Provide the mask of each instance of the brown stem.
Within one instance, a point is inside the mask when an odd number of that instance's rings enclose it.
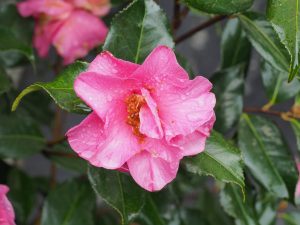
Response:
[[[54,145],[59,144],[65,141],[66,139],[66,137],[64,136],[62,136],[54,140],[50,141],[47,142],[47,146],[49,147],[53,147]]]
[[[46,150],[43,150],[42,152],[46,157],[55,156],[59,156],[69,158],[79,158],[75,155],[70,153],[59,152]]]
[[[260,108],[247,107],[246,109],[245,107],[243,111],[249,113],[255,113],[266,114],[279,117],[285,120],[294,119],[300,119],[300,117],[298,115],[294,114],[293,113],[288,111],[288,112],[277,111],[273,110],[264,110]]]
[[[61,135],[62,127],[62,110],[57,106],[56,105],[55,120],[54,118],[53,135],[53,140],[57,140],[58,139],[60,138],[62,134]],[[57,171],[56,166],[52,161],[50,171],[50,184],[51,188],[54,188],[56,185],[56,179]],[[51,141],[53,142],[55,141]]]
[[[247,107],[249,108],[244,108],[244,112],[253,113],[258,113],[267,114],[275,116],[281,117],[281,114],[284,112],[277,111],[267,110],[263,110],[259,108]]]
[[[175,34],[176,29],[179,27],[181,18],[180,17],[180,1],[178,0],[174,0],[174,7],[173,22],[173,31]]]
[[[218,15],[220,16],[216,16],[208,20],[196,27],[186,33],[181,36],[178,37],[175,41],[176,45],[177,44],[181,42],[190,37],[199,31],[200,31],[214,24],[227,18],[229,18],[229,16],[225,15]]]

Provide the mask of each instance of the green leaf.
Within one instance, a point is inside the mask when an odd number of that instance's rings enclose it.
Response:
[[[69,170],[81,173],[85,173],[87,169],[87,162],[80,158],[74,152],[70,147],[67,142],[63,142],[63,143],[53,146],[50,151],[53,154],[49,154],[49,158],[55,162],[58,165]]]
[[[10,192],[9,190],[8,196],[11,201],[15,211],[17,217],[17,221],[18,221],[23,224],[27,224],[28,220],[34,209],[37,203],[36,200],[37,200],[36,189],[34,183],[32,179],[22,172],[16,169],[14,169],[9,173],[8,180],[8,185],[10,188]]]
[[[291,125],[293,129],[296,139],[298,151],[300,152],[300,123],[299,121],[295,119],[291,119],[290,122]]]
[[[52,121],[54,117],[54,113],[51,106],[52,100],[46,93],[40,92],[33,93],[35,94],[24,96],[26,97],[22,99],[23,101],[22,105],[20,106],[18,110],[18,114],[21,115],[21,114],[26,115],[29,117],[42,124],[49,125],[51,125]]]
[[[300,84],[298,80],[294,80],[293,82],[288,83],[288,73],[286,72],[282,72],[276,69],[271,65],[265,61],[263,60],[261,64],[261,72],[262,76],[263,84],[265,88],[269,101],[268,105],[273,105],[273,104],[285,101],[295,96],[300,90]]]
[[[224,209],[228,214],[236,219],[236,224],[239,225],[260,225],[260,224],[257,219],[252,208],[249,204],[249,203],[244,202],[238,189],[234,186],[230,184],[227,184],[222,190],[220,197],[220,201]]]
[[[34,59],[33,51],[31,46],[34,21],[31,19],[26,19],[20,16],[15,4],[7,4],[7,3],[0,7],[0,28],[5,30],[5,32],[9,35],[5,35],[0,38],[2,41],[2,38],[6,39],[9,38],[8,40],[0,44],[0,47],[3,51],[2,47],[4,46],[5,52],[0,50],[0,64],[2,64],[6,67],[9,67],[19,65],[20,63],[27,62],[26,57],[33,63]],[[9,45],[5,46],[8,42]]]
[[[300,225],[300,213],[298,212],[292,211],[294,212],[290,212],[282,214],[281,217],[285,222],[286,225]]]
[[[92,210],[94,206],[95,202],[95,197],[91,189],[87,183],[83,181],[79,180],[74,180],[63,183],[50,192],[44,204],[41,221],[41,225],[89,225],[93,225],[93,219]]]
[[[12,32],[13,32],[15,37],[16,37],[23,42],[30,46],[32,42],[32,38],[34,27],[34,20],[31,18],[25,18],[21,16],[17,9],[16,4],[12,4],[12,2],[9,3],[2,6],[0,6],[0,27],[7,28]]]
[[[34,121],[30,119],[25,116],[19,116],[12,114],[10,115],[0,115],[0,155],[4,157],[8,157],[17,158],[28,156],[38,152],[45,146],[45,140],[38,126]]]
[[[219,198],[219,194],[216,193],[216,189],[218,188],[216,182],[213,186],[205,184],[203,184],[202,183],[200,192],[198,195],[198,200],[196,206],[200,205],[199,206],[199,209],[203,216],[207,222],[206,224],[214,225],[218,224],[227,225],[232,225],[233,223],[232,219],[229,217],[227,215],[224,211],[220,203]]]
[[[190,7],[194,9],[208,13],[217,14],[230,14],[244,11],[251,7],[253,3],[253,0],[230,0],[232,1],[224,0],[183,0],[183,2],[187,4]]]
[[[243,224],[244,225],[275,225],[276,221],[277,214],[278,202],[275,197],[270,194],[271,193],[266,193],[261,190],[257,196],[256,192],[255,194],[249,190],[246,196],[246,200],[243,200],[241,195],[235,187],[229,184],[223,188],[221,192],[220,199],[222,205],[225,211],[230,215],[236,219],[235,224],[239,225]]]
[[[221,181],[234,183],[238,185],[243,189],[244,187],[244,179],[242,166],[242,161],[240,153],[238,149],[230,143],[225,140],[221,135],[216,132],[213,132],[207,141],[205,151],[196,156],[192,157],[187,157],[183,160],[183,164],[188,171],[201,175],[208,175],[212,176]]]
[[[300,0],[269,0],[267,10],[267,17],[271,22],[281,41],[285,46],[289,53],[291,57],[290,66],[289,81],[293,80],[294,77],[298,74],[300,66],[299,58],[300,36]]]
[[[106,39],[103,49],[112,52],[117,57],[140,64],[157,45],[165,45],[170,47],[174,47],[174,43],[167,24],[167,20],[166,16],[157,4],[152,0],[135,0],[125,9],[114,18],[111,25],[110,30]]]
[[[16,51],[26,56],[31,63],[35,62],[34,61],[34,57],[33,50],[29,45],[25,44],[22,40],[18,39],[15,35],[10,29],[6,28],[0,27],[0,52],[3,51]]]
[[[247,38],[245,33],[242,29],[242,27],[238,19],[232,19],[227,22],[227,23],[225,28],[222,34],[221,43],[222,48],[221,55],[221,68],[223,69],[242,63],[246,64],[246,69],[248,66],[251,50],[251,45]]]
[[[297,172],[293,161],[288,151],[287,152],[288,147],[282,138],[282,136],[278,128],[269,120],[259,116],[250,116],[244,113],[241,118],[238,133],[238,143],[244,157],[246,166],[248,167],[255,178],[269,191],[273,193],[280,198],[288,198],[293,199],[297,178]]]
[[[122,223],[127,225],[137,214],[139,214],[145,202],[145,192],[133,181],[131,177],[117,171],[112,171],[94,167],[90,166],[89,169],[88,174],[90,182],[95,192],[109,205],[113,208],[119,213],[121,217]]]
[[[11,83],[9,79],[6,74],[5,70],[0,66],[0,95],[6,92],[10,89],[11,85]]]
[[[258,53],[268,62],[273,66],[279,70],[284,72],[289,70],[289,66],[288,59],[286,51],[278,39],[277,35],[272,26],[270,22],[266,21],[264,17],[258,14],[252,13],[239,14],[239,18],[248,38]]]
[[[54,81],[45,83],[46,82],[38,82],[30,86],[23,90],[15,100],[12,107],[12,111],[15,111],[19,104],[22,98],[26,95],[32,92],[42,90],[46,91],[61,108],[65,110],[70,112],[81,113],[86,113],[90,111],[90,110],[76,95],[73,88],[74,80],[80,73],[85,71],[88,65],[87,63],[81,62],[76,62],[64,70],[59,75]]]
[[[264,193],[260,192],[260,194],[255,201],[255,208],[256,214],[258,218],[259,222],[259,224],[268,225],[275,225],[276,221],[278,205],[278,201],[273,195],[268,193]]]
[[[245,77],[245,64],[243,63],[235,66],[229,67],[214,74],[211,80],[213,84],[213,91],[216,95],[217,102],[215,108],[216,118],[216,122],[214,126],[216,130],[222,133],[226,133],[227,131],[238,123],[239,118],[242,113],[243,105],[243,100]]]
[[[139,224],[148,225],[166,225],[166,223],[160,214],[161,213],[153,200],[149,194],[146,199],[146,202],[142,210],[142,211],[138,217],[135,221],[136,222]]]

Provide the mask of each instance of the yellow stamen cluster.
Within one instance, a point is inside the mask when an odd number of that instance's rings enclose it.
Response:
[[[140,125],[140,121],[139,114],[141,107],[145,104],[145,100],[143,96],[137,94],[133,94],[126,98],[127,110],[128,114],[126,123],[132,126],[134,135],[138,136],[138,137],[142,138],[145,136],[139,131]]]

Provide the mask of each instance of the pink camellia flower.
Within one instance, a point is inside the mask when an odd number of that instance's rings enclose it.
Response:
[[[15,221],[15,216],[13,208],[6,195],[9,190],[9,188],[8,187],[4,185],[0,185],[0,225],[15,225],[14,219]]]
[[[108,30],[105,24],[97,16],[107,14],[110,8],[109,1],[105,0],[29,0],[16,4],[20,13],[23,17],[32,16],[36,19],[35,29],[35,33],[33,41],[35,47],[41,57],[45,57],[48,53],[50,46],[54,45],[58,52],[64,59],[64,64],[72,63],[75,59],[83,57],[93,48],[104,42]]]
[[[209,135],[215,120],[215,115],[213,110],[215,103],[215,95],[210,92],[212,85],[206,78],[198,76],[193,80],[189,80],[187,72],[177,63],[175,55],[169,47],[159,46],[147,57],[142,65],[136,64],[118,59],[108,52],[104,52],[95,58],[86,72],[81,73],[75,81],[74,88],[77,95],[94,110],[87,118],[67,132],[68,141],[73,149],[81,157],[87,160],[94,166],[109,169],[127,170],[140,186],[149,191],[158,191],[175,178],[178,170],[180,160],[185,156],[196,155],[204,150],[206,139]]]

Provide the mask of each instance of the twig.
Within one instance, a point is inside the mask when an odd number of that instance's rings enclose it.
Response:
[[[175,33],[176,30],[179,26],[181,21],[180,14],[180,1],[178,0],[174,0],[174,6],[173,21],[173,32]]]
[[[52,151],[47,150],[43,150],[42,153],[47,157],[55,156],[59,156],[69,158],[79,158],[74,154],[62,152]]]
[[[293,118],[296,119],[300,119],[300,116],[293,113],[289,111],[287,112],[278,111],[270,110],[264,110],[260,108],[259,108],[247,107],[249,108],[244,108],[244,110],[242,111],[249,113],[255,113],[266,114],[282,118],[282,119],[287,121]]]
[[[181,42],[190,37],[199,31],[200,31],[214,24],[227,18],[229,18],[229,16],[225,15],[220,15],[212,18],[203,23],[189,31],[176,39],[175,42],[177,44]]]
[[[65,141],[66,139],[66,137],[64,136],[59,137],[58,139],[50,141],[47,142],[47,146],[49,147],[53,147],[54,145],[59,144]]]
[[[268,110],[264,110],[259,108],[247,107],[249,108],[244,108],[244,112],[253,113],[258,113],[267,114],[275,116],[281,117],[281,116],[283,112],[277,111]]]

